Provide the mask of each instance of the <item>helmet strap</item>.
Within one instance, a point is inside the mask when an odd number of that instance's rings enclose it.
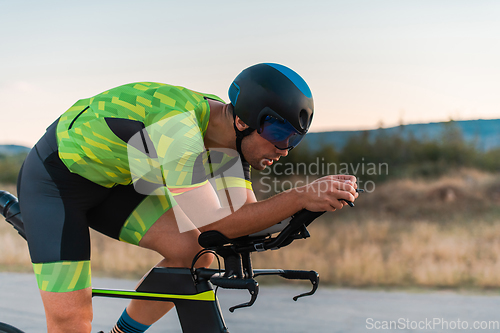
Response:
[[[237,128],[236,123],[236,115],[233,110],[233,126],[235,130],[236,138],[236,147],[238,152],[244,161],[246,159],[245,158],[242,152],[241,146],[243,138],[251,134],[254,130],[255,129],[249,128],[248,128],[242,131]]]

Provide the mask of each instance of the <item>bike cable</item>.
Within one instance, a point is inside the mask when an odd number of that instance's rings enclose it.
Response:
[[[196,278],[194,266],[199,259],[204,255],[210,253],[214,254],[215,258],[217,259],[218,265],[219,276],[220,276],[222,272],[221,267],[220,257],[219,256],[215,251],[207,249],[202,249],[197,253],[193,259],[190,271],[193,278],[193,281],[197,281],[197,276]],[[216,286],[214,293],[215,297],[217,297],[217,293],[219,286]]]

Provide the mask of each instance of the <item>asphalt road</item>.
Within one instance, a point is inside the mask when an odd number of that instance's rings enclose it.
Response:
[[[259,297],[254,307],[238,310],[234,313],[228,313],[229,306],[245,302],[249,299],[247,292],[219,290],[219,297],[226,321],[231,333],[272,332],[300,333],[307,332],[366,332],[373,331],[396,332],[461,332],[500,331],[500,295],[493,293],[486,295],[467,295],[450,292],[423,292],[419,293],[374,291],[320,288],[316,295],[294,302],[291,298],[298,293],[305,291],[309,286],[305,284],[303,288],[266,286],[261,288]],[[0,321],[9,323],[27,332],[46,332],[43,308],[34,277],[30,274],[0,273]],[[93,332],[110,329],[127,304],[125,300],[94,298],[94,317]],[[181,332],[175,312],[171,312],[151,328],[147,332]],[[134,287],[135,281],[95,278],[92,283],[96,287],[125,289]],[[392,329],[384,329],[384,325],[392,325]]]

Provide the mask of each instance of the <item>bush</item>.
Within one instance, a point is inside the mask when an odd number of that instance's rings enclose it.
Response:
[[[0,155],[0,183],[9,184],[16,184],[19,171],[24,160],[27,154],[23,153],[22,154],[12,155]]]

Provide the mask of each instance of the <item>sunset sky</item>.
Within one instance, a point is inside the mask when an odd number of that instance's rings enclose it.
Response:
[[[228,101],[227,89],[235,76],[244,68],[259,62],[277,62],[295,69],[308,83],[313,93],[316,113],[311,131],[367,129],[385,126],[457,119],[500,118],[500,1],[439,1],[377,1],[216,1],[0,1],[0,144],[33,145],[44,132],[45,128],[78,99],[89,97],[118,85],[138,81],[164,82],[218,95]]]

